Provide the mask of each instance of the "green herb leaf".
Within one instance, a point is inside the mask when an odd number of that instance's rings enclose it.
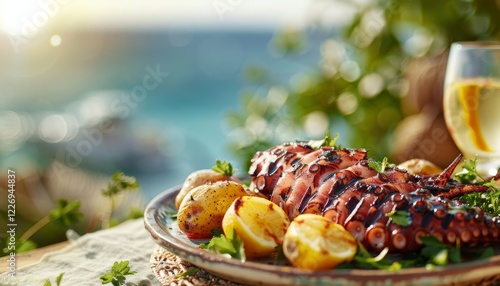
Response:
[[[49,212],[50,221],[65,227],[69,227],[73,224],[77,223],[83,215],[80,211],[80,201],[77,200],[73,201],[68,201],[64,199],[60,199],[56,201],[57,207]]]
[[[472,184],[476,182],[478,179],[482,181],[484,181],[484,180],[480,175],[478,172],[476,167],[477,163],[477,159],[469,159],[464,161],[462,164],[462,170],[458,173],[455,176],[456,179],[465,184],[466,183]]]
[[[433,236],[429,235],[430,236],[421,236],[420,239],[423,243],[424,246],[421,251],[421,255],[427,258],[429,263],[437,265],[445,265],[451,262],[454,263],[461,263],[461,256],[459,247],[454,247],[444,244],[440,240]]]
[[[139,187],[137,180],[133,177],[127,176],[121,172],[117,171],[112,176],[111,180],[108,184],[108,188],[101,191],[103,195],[108,197],[112,197],[118,194],[127,190],[136,191]]]
[[[485,259],[491,257],[495,255],[495,253],[492,247],[488,247],[488,249],[487,247],[479,257],[478,259]]]
[[[17,254],[25,252],[36,249],[37,248],[37,244],[33,241],[28,239],[29,240],[16,240],[15,247],[15,251]],[[8,254],[10,252],[7,247],[2,251],[6,254]],[[8,245],[10,240],[9,241],[9,237],[7,237],[6,245]]]
[[[377,171],[379,173],[383,173],[385,172],[387,168],[394,168],[395,166],[395,164],[388,163],[388,161],[387,157],[384,157],[383,161],[381,162],[373,160],[370,159],[368,162],[369,166],[373,169]]]
[[[56,281],[56,285],[59,286],[60,286],[61,280],[62,282],[62,278],[64,274],[65,273],[61,273],[57,276]]]
[[[227,237],[223,234],[214,235],[210,241],[206,244],[200,244],[199,247],[220,254],[227,254],[234,258],[244,261],[246,260],[243,243],[241,239],[237,235],[234,230],[230,231]]]
[[[410,225],[411,225],[412,221],[411,213],[407,211],[401,210],[395,210],[386,214],[393,222],[394,223],[401,226],[406,227]]]
[[[222,229],[218,228],[215,228],[211,230],[212,235],[215,236],[219,236],[224,235],[224,233]]]
[[[114,262],[114,263],[110,271],[99,277],[102,282],[102,284],[106,284],[111,283],[115,286],[119,286],[125,284],[126,279],[125,275],[132,275],[136,273],[136,271],[131,271],[129,265],[129,261],[125,260],[125,261],[118,262]]]
[[[180,273],[174,276],[174,279],[176,279],[193,275],[199,271],[201,269],[194,267],[193,267],[182,273]]]
[[[386,248],[379,253],[380,254],[375,257],[374,258],[358,240],[358,251],[354,259],[358,264],[359,267],[364,268],[371,268],[388,270],[393,271],[397,271],[401,269],[402,265],[398,262],[390,262],[386,257],[388,252],[388,248]]]
[[[165,215],[173,220],[177,220],[178,214],[178,212],[176,211],[171,211],[165,210],[164,213]]]
[[[488,213],[493,216],[497,216],[500,215],[500,188],[496,187],[494,179],[487,181],[479,174],[476,167],[477,159],[469,159],[464,161],[462,165],[462,170],[454,176],[459,182],[464,183],[482,185],[487,187],[490,189],[486,192],[480,193],[476,192],[470,193],[462,196],[459,198],[472,206],[478,206],[484,211]]]
[[[224,161],[216,160],[216,162],[215,166],[212,167],[212,170],[219,173],[229,177],[234,175],[236,171],[236,169],[233,169],[233,168],[232,164],[226,161]]]
[[[60,273],[56,278],[56,286],[60,286],[61,281],[64,274],[65,273]],[[52,286],[52,284],[49,279],[47,279],[44,284],[43,286]]]
[[[340,147],[341,146],[336,146],[336,142],[339,136],[338,132],[333,138],[331,138],[331,134],[329,130],[327,130],[326,134],[324,139],[320,140],[312,140],[308,142],[308,146],[309,145],[314,149],[319,149],[324,146],[334,147],[335,149],[339,149]]]
[[[277,264],[286,263],[287,261],[287,259],[284,253],[282,245],[278,245],[276,250],[276,255],[274,260]]]

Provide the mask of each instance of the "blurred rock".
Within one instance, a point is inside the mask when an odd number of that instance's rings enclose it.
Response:
[[[447,55],[445,52],[444,54],[428,57],[421,58],[411,63],[407,68],[405,72],[405,78],[408,80],[409,88],[408,94],[402,99],[402,108],[406,116],[399,124],[394,133],[394,139],[391,157],[392,162],[399,163],[416,158],[428,160],[443,168],[450,164],[452,161],[460,152],[453,141],[449,133],[445,123],[442,108],[443,89]]]

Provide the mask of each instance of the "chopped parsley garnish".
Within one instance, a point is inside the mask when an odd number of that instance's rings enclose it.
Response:
[[[401,210],[395,210],[386,214],[392,221],[394,223],[401,226],[406,227],[410,225],[411,225],[412,221],[411,213],[407,211]]]
[[[181,278],[193,275],[199,271],[200,269],[196,267],[194,267],[189,269],[184,272],[178,274],[174,276],[174,280],[175,279]]]
[[[395,166],[395,164],[389,163],[387,157],[384,157],[383,161],[381,162],[373,160],[370,159],[368,163],[371,168],[375,170],[379,173],[383,173],[385,172],[387,168],[394,168]]]
[[[424,247],[421,251],[421,255],[427,258],[429,263],[436,265],[445,265],[450,262],[455,263],[459,263],[462,261],[461,256],[460,249],[458,245],[455,247],[442,243],[440,240],[433,236],[421,236],[420,239],[423,243]]]
[[[168,217],[173,220],[177,220],[178,214],[178,212],[177,211],[173,211],[165,210],[164,213],[166,217]]]
[[[358,251],[354,259],[358,264],[359,268],[371,268],[388,270],[393,271],[401,270],[402,266],[399,262],[394,261],[394,262],[389,261],[386,256],[389,249],[386,247],[376,256],[374,258],[358,240]]]
[[[238,260],[245,261],[246,259],[243,243],[241,239],[237,235],[234,229],[226,236],[221,232],[217,231],[209,242],[205,244],[200,244],[199,247],[203,249],[206,249],[215,253],[220,254],[226,254],[233,258],[240,259]]]
[[[339,136],[338,132],[332,139],[329,129],[328,131],[327,129],[325,137],[321,140],[310,140],[308,143],[308,145],[317,150],[324,146],[327,146],[332,147],[336,149],[340,149],[340,146],[336,145],[336,142]]]
[[[115,286],[117,286],[124,285],[126,281],[126,275],[132,275],[136,274],[136,271],[131,271],[129,266],[129,262],[128,260],[124,260],[119,262],[115,261],[110,271],[99,277],[102,283],[102,284],[106,284],[110,283]]]
[[[226,161],[216,160],[216,162],[215,166],[212,167],[212,170],[219,173],[229,177],[234,175],[236,171],[237,170],[233,168],[232,164]]]
[[[483,193],[475,192],[461,196],[461,199],[472,206],[477,206],[494,217],[500,215],[500,188],[496,187],[494,179],[488,181],[479,174],[476,167],[477,159],[469,159],[464,161],[462,167],[462,171],[456,174],[455,177],[460,183],[482,185],[490,188],[488,191]]]

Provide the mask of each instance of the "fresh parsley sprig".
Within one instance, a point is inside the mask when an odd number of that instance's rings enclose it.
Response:
[[[386,214],[392,221],[394,223],[401,226],[406,227],[412,224],[412,220],[411,213],[407,211],[401,210],[394,210]]]
[[[126,280],[126,275],[132,275],[136,273],[136,271],[131,271],[130,269],[129,262],[130,261],[126,260],[125,261],[115,262],[114,263],[110,271],[99,277],[103,285],[104,284],[112,283],[113,286],[117,286],[124,285]]]
[[[368,162],[369,167],[370,167],[375,170],[379,173],[383,173],[385,172],[387,168],[392,168],[396,167],[396,165],[388,162],[388,158],[387,157],[383,157],[385,158],[380,162],[375,160],[370,159]]]
[[[177,220],[178,216],[178,212],[176,211],[165,210],[164,213],[165,216],[175,221]]]
[[[387,259],[387,254],[389,249],[387,247],[382,250],[376,257],[372,256],[368,250],[364,247],[360,241],[358,241],[358,251],[354,259],[357,263],[360,268],[369,268],[382,269],[392,271],[397,271],[401,269],[402,265],[396,261],[392,262]]]
[[[60,286],[64,273],[60,273],[56,278],[56,282],[55,286]],[[47,279],[44,284],[43,286],[52,286],[51,280]]]
[[[212,170],[219,173],[224,175],[230,177],[234,175],[236,171],[237,170],[233,168],[232,164],[226,161],[216,160],[216,162],[215,166],[212,167]]]
[[[464,161],[462,165],[462,170],[454,176],[461,183],[476,184],[485,186],[489,188],[488,192],[480,193],[470,193],[462,196],[461,199],[471,205],[480,207],[483,210],[487,212],[491,215],[496,216],[500,215],[500,188],[496,187],[494,179],[488,181],[480,175],[477,169],[477,159],[469,159]]]
[[[421,255],[427,259],[428,263],[435,265],[445,265],[449,263],[458,263],[462,262],[460,249],[459,244],[455,247],[445,244],[435,237],[433,236],[421,236],[420,239],[424,245],[421,251]]]
[[[175,279],[186,277],[193,275],[199,271],[200,269],[196,267],[194,267],[189,269],[184,272],[178,274],[174,276],[174,280]]]
[[[327,130],[324,138],[320,140],[309,140],[308,145],[317,150],[324,146],[327,146],[332,147],[336,149],[340,149],[340,146],[335,144],[338,138],[339,138],[339,134],[338,133],[332,138],[329,130]]]
[[[463,161],[461,172],[457,173],[454,177],[462,183],[469,183],[471,184],[479,182],[484,182],[485,180],[480,174],[477,170],[477,158],[475,159],[468,159]]]
[[[230,257],[238,259],[242,261],[246,260],[243,243],[241,239],[237,235],[233,228],[233,230],[229,232],[227,236],[219,230],[214,230],[214,235],[208,243],[199,245],[200,248],[208,250],[218,254],[225,254],[230,256]]]

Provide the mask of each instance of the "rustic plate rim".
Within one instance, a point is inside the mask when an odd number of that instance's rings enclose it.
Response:
[[[392,279],[396,281],[420,281],[423,275],[427,278],[435,278],[442,282],[445,277],[475,270],[483,269],[487,267],[500,271],[500,254],[485,259],[436,267],[431,270],[421,267],[407,268],[395,271],[372,269],[339,269],[311,272],[288,266],[271,265],[252,261],[241,261],[206,251],[197,247],[195,241],[190,244],[183,241],[171,233],[173,229],[169,231],[159,223],[161,219],[160,210],[173,202],[181,186],[176,186],[167,189],[152,199],[148,204],[144,213],[144,225],[154,241],[160,246],[189,262],[212,273],[237,282],[251,282],[260,283],[262,277],[273,276],[277,279],[281,279],[285,276],[291,281],[298,279],[302,282],[306,279],[317,281],[326,279],[330,281],[365,281],[369,279],[383,280]],[[226,271],[227,269],[249,271],[256,274],[262,274],[262,276],[255,275],[255,281],[247,281],[253,277],[235,277]],[[223,270],[217,268],[227,267]]]

